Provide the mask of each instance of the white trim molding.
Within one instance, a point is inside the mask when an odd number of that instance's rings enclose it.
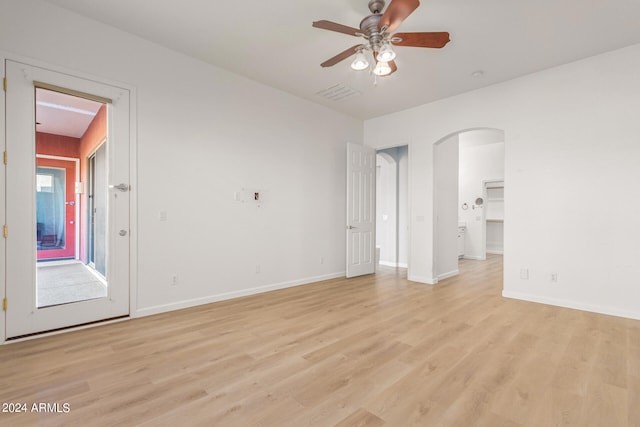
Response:
[[[585,311],[631,319],[640,320],[640,311],[630,311],[611,307],[588,304],[572,301],[554,298],[545,297],[523,293],[503,290],[502,296],[508,298],[556,306]]]
[[[408,275],[408,276],[407,280],[420,283],[428,284],[430,285],[434,285],[438,283],[438,278],[424,277],[412,275]]]
[[[247,296],[254,295],[271,291],[299,286],[331,279],[341,278],[345,277],[346,272],[340,272],[320,276],[310,277],[302,279],[268,285],[208,296],[192,299],[179,301],[171,303],[138,309],[133,317],[143,317],[207,304]]]

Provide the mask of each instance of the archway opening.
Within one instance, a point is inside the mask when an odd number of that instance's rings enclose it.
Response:
[[[451,134],[439,140],[434,146],[434,277],[439,281],[458,274],[458,263],[460,259],[485,260],[487,253],[503,254],[504,224],[504,156],[505,136],[504,131],[497,129],[481,128],[464,130]]]

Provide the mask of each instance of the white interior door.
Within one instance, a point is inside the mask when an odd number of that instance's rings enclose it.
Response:
[[[375,200],[376,154],[374,148],[348,143],[347,186],[347,237],[346,248],[347,260],[346,273],[347,277],[354,277],[375,272]]]
[[[13,61],[6,61],[6,147],[8,159],[6,170],[6,221],[8,228],[6,243],[6,293],[7,297],[6,328],[7,338],[30,334],[127,315],[129,311],[129,214],[130,210],[129,179],[129,94],[128,90]],[[106,274],[100,279],[106,287],[105,295],[85,300],[44,305],[38,301],[38,278],[43,261],[38,262],[37,249],[38,232],[36,214],[36,195],[38,191],[46,191],[46,180],[36,174],[36,87],[42,88],[44,84],[56,93],[70,94],[85,99],[92,97],[103,99],[106,106],[107,161],[106,182],[114,184],[125,183],[121,191],[116,188],[104,189],[107,193],[105,233],[107,237]],[[86,185],[86,172],[82,171],[81,180]],[[60,111],[67,107],[53,105]]]

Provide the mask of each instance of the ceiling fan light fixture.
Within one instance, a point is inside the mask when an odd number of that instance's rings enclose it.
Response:
[[[384,76],[389,75],[392,71],[391,67],[389,66],[388,62],[380,61],[378,61],[374,69],[373,68],[373,73],[378,76]]]
[[[352,63],[351,62],[351,67],[353,70],[360,71],[367,69],[369,67],[369,63],[366,58],[362,50],[359,50],[356,55]]]
[[[324,68],[333,66],[346,59],[356,55],[350,67],[355,70],[362,70],[367,69],[376,76],[386,76],[395,72],[398,68],[395,60],[397,56],[394,47],[399,46],[427,48],[443,48],[450,40],[449,32],[415,32],[399,33],[395,31],[402,22],[413,13],[420,4],[419,0],[369,0],[368,4],[371,14],[360,21],[359,28],[352,27],[325,20],[316,21],[312,22],[312,27],[358,37],[362,37],[367,41],[362,44],[357,44],[337,54],[320,64]],[[362,58],[365,50],[373,55],[373,59],[369,53],[368,59]],[[385,2],[389,4],[385,10]]]
[[[380,61],[387,62],[391,61],[395,59],[396,55],[395,51],[391,47],[390,43],[384,43],[384,44],[380,49],[377,56]]]

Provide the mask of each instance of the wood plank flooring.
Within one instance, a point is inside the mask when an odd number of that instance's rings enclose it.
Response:
[[[374,276],[332,280],[30,341],[0,346],[0,403],[27,403],[28,413],[0,413],[0,426],[109,426],[409,426],[640,426],[640,322],[602,315],[502,298],[502,256],[492,256],[486,261],[461,261],[461,275],[432,286],[407,281],[403,273],[387,268]],[[60,413],[31,412],[32,403],[60,404]]]

